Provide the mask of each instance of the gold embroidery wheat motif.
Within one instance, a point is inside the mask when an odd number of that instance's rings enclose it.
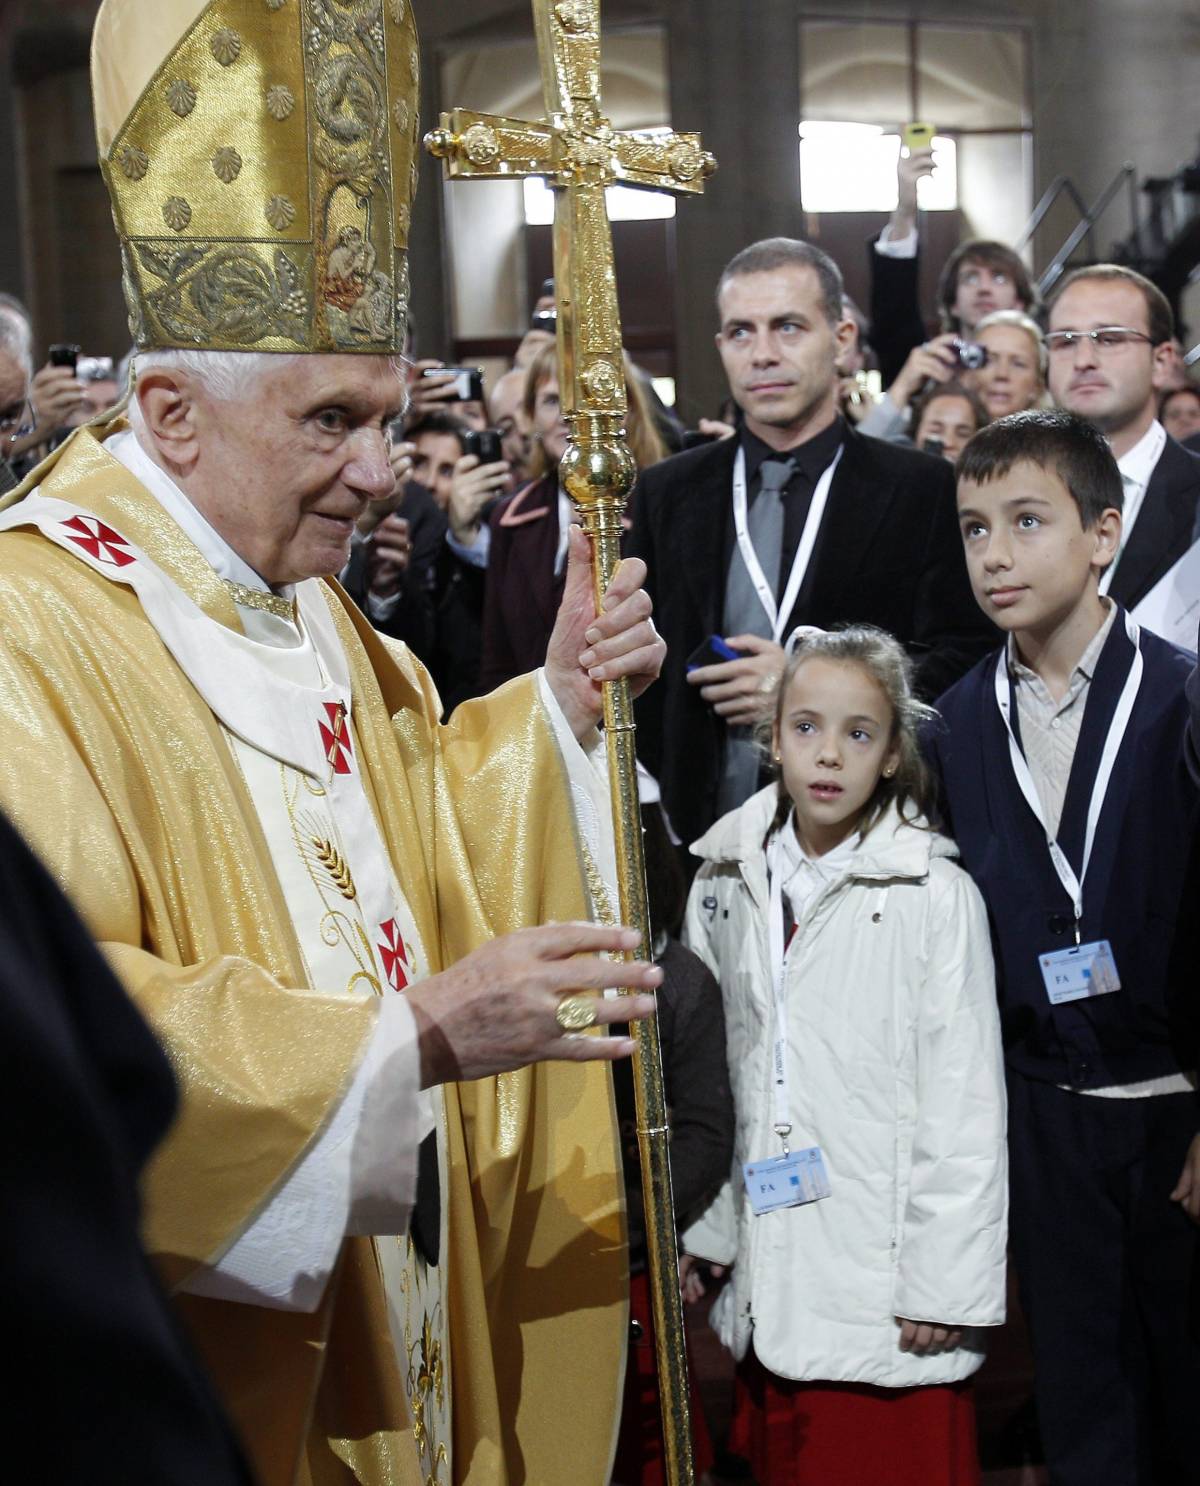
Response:
[[[335,846],[329,840],[312,835],[310,842],[315,851],[318,862],[343,898],[350,900],[356,899],[356,890],[350,870],[345,860]]]

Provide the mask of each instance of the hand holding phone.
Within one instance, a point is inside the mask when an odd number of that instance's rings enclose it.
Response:
[[[423,368],[422,377],[436,379],[439,387],[451,389],[442,393],[443,401],[483,402],[483,372],[478,368],[439,365]]]
[[[905,220],[902,224],[910,229],[914,225],[918,205],[917,196],[918,181],[932,175],[934,169],[932,143],[935,126],[927,123],[913,123],[904,126],[902,133],[902,148],[897,165],[897,184],[898,190],[897,215]]]
[[[688,683],[700,689],[700,695],[729,726],[752,726],[763,719],[774,705],[775,693],[786,662],[785,651],[775,641],[747,632],[729,637],[711,636],[686,662]]]

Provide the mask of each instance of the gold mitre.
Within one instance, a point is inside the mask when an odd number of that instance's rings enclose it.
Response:
[[[407,237],[417,178],[419,53],[410,0],[103,0],[92,37],[92,84],[101,163],[121,244],[131,331],[137,347],[292,352],[399,352],[403,348],[408,300]]]

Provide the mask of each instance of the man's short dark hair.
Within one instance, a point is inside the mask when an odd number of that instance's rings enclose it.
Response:
[[[451,435],[459,440],[460,448],[464,446],[468,427],[464,422],[450,414],[438,411],[425,412],[405,428],[403,438],[407,441],[414,441],[424,434]]]
[[[722,293],[731,279],[746,275],[772,272],[785,267],[810,267],[817,276],[823,312],[829,323],[835,326],[844,318],[843,307],[844,286],[841,271],[829,255],[809,242],[783,237],[763,239],[743,249],[726,265],[717,284],[716,298],[719,314]]]
[[[944,331],[961,331],[963,327],[952,308],[957,297],[960,269],[966,265],[976,265],[1007,274],[1013,282],[1018,302],[1030,313],[1036,315],[1039,303],[1037,291],[1023,262],[1011,248],[997,241],[972,239],[961,243],[946,260],[938,283],[937,300]]]
[[[1147,329],[1154,346],[1171,341],[1175,335],[1174,316],[1169,302],[1161,290],[1147,278],[1131,268],[1116,264],[1097,264],[1079,268],[1066,275],[1050,300],[1051,309],[1072,285],[1087,280],[1111,283],[1129,283],[1141,293],[1145,301],[1147,313]]]
[[[1026,411],[1003,417],[984,428],[969,441],[956,463],[956,479],[980,486],[1004,477],[1016,466],[1025,463],[1058,476],[1078,506],[1082,527],[1092,528],[1106,509],[1123,510],[1123,482],[1107,440],[1091,423],[1073,413],[1058,409]]]

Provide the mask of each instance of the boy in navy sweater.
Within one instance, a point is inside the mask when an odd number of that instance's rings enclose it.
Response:
[[[1033,1339],[1039,1417],[1052,1486],[1178,1486],[1200,1480],[1193,1424],[1200,1404],[1200,1344],[1189,1330],[1187,1298],[1200,1221],[1200,1108],[1196,1094],[1200,952],[1199,790],[1189,770],[1195,759],[1186,689],[1193,657],[1137,626],[1100,588],[1101,577],[1120,549],[1123,482],[1103,436],[1080,418],[1060,412],[1031,412],[999,420],[973,438],[958,463],[958,510],[975,599],[1009,639],[942,697],[929,751],[941,777],[946,823],[986,900],[992,922],[1008,1069],[1012,1249]]]

